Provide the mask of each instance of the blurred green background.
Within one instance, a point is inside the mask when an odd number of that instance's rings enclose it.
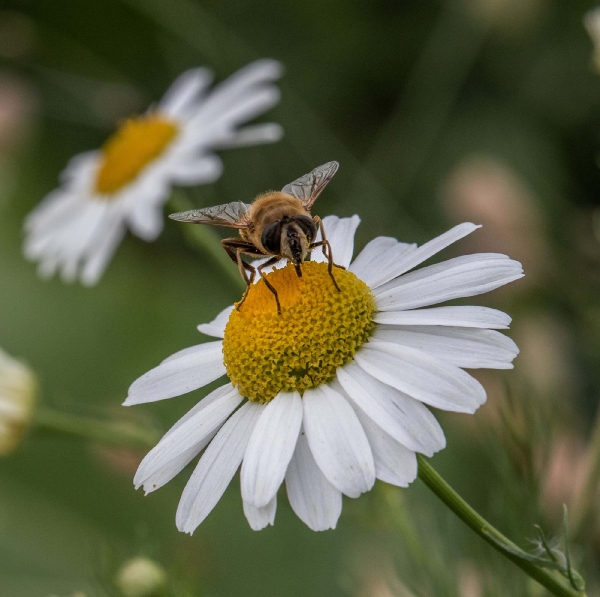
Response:
[[[41,281],[21,253],[23,217],[57,184],[57,176],[73,154],[100,146],[118,122],[157,101],[180,72],[198,65],[212,66],[220,80],[255,58],[273,57],[285,64],[281,104],[260,119],[283,124],[285,139],[274,145],[224,151],[225,173],[217,183],[183,191],[197,207],[253,198],[258,192],[280,187],[325,161],[339,160],[341,170],[318,203],[318,214],[361,215],[357,249],[375,235],[390,235],[409,242],[423,242],[461,220],[484,224],[484,228],[456,245],[455,252],[501,251],[523,262],[527,278],[474,302],[507,310],[515,319],[510,334],[522,348],[513,371],[480,375],[490,397],[475,417],[440,414],[449,446],[432,461],[457,490],[512,539],[529,548],[538,523],[551,535],[559,534],[563,502],[575,510],[590,453],[588,444],[600,394],[600,88],[582,18],[594,4],[583,0],[330,0],[265,0],[261,2],[172,0],[1,0],[0,15],[0,347],[30,364],[40,377],[43,403],[78,415],[132,421],[164,431],[204,394],[200,393],[128,410],[120,407],[130,383],[169,354],[204,340],[195,329],[239,297],[239,290],[212,259],[187,245],[180,224],[169,221],[157,242],[150,244],[128,235],[97,288]],[[157,560],[169,573],[165,595],[182,596],[493,596],[546,594],[453,518],[419,481],[405,491],[382,486],[356,500],[346,499],[337,531],[310,532],[280,498],[275,526],[255,534],[244,519],[237,480],[192,538],[175,530],[175,510],[189,470],[148,498],[133,489],[132,476],[144,451],[107,447],[33,430],[17,453],[0,461],[0,596],[119,596],[113,580],[123,561],[141,554]],[[600,595],[600,523],[594,516],[574,538],[573,559],[588,581],[589,595]]]

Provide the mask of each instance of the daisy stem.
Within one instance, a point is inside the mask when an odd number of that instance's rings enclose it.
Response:
[[[152,447],[160,440],[161,435],[152,430],[127,422],[116,422],[96,419],[56,410],[46,406],[39,406],[34,416],[33,425],[36,430],[40,430],[68,435],[83,439],[114,445],[120,445],[144,447]]]
[[[527,560],[527,554],[495,528],[470,506],[437,472],[422,455],[417,455],[418,461],[418,476],[439,499],[445,504],[464,522],[476,533],[498,551],[514,563],[553,594],[560,597],[585,597],[585,592],[575,589],[564,579],[560,577],[555,573],[542,568]],[[524,557],[518,556],[521,551]]]
[[[221,245],[219,236],[214,229],[207,226],[188,224],[181,224],[183,231],[190,244],[207,254],[218,264],[234,283],[237,289],[245,289],[245,285],[238,271],[234,264],[229,258]],[[182,194],[177,191],[173,192],[168,206],[177,212],[186,211],[194,209],[194,205]]]

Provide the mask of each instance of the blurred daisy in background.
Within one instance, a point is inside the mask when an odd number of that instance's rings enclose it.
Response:
[[[31,420],[35,405],[38,385],[35,374],[24,364],[18,360],[11,357],[0,349],[0,456],[4,456],[12,452],[19,444]]]
[[[48,277],[60,272],[64,281],[80,280],[83,284],[92,285],[98,282],[127,229],[144,240],[151,241],[159,235],[163,226],[162,207],[169,197],[171,185],[198,185],[215,181],[222,174],[222,163],[214,150],[278,141],[282,135],[282,127],[273,123],[240,126],[274,106],[279,101],[280,92],[273,82],[282,75],[281,63],[265,59],[250,64],[211,90],[212,72],[204,67],[182,73],[159,102],[143,115],[126,120],[100,149],[74,156],[61,175],[61,186],[49,194],[26,218],[24,252],[28,259],[39,262],[39,274]]]
[[[583,21],[584,25],[593,44],[593,54],[592,56],[593,66],[596,71],[600,73],[600,6],[599,6],[585,13]]]
[[[510,369],[519,349],[512,340],[495,330],[508,328],[511,318],[498,310],[476,306],[425,307],[490,291],[523,276],[521,264],[501,254],[483,253],[459,257],[410,272],[415,267],[479,227],[465,222],[420,247],[383,236],[371,241],[351,264],[354,236],[360,218],[324,218],[335,261],[348,269],[333,269],[341,293],[333,286],[324,255],[316,249],[298,277],[292,266],[272,270],[267,276],[279,294],[282,312],[278,315],[274,297],[262,280],[253,286],[240,310],[229,306],[211,323],[199,326],[199,331],[223,340],[196,345],[174,354],[132,384],[125,406],[167,399],[198,389],[227,374],[231,381],[208,395],[177,422],[140,464],[134,482],[150,493],[165,484],[206,448],[183,493],[177,513],[177,527],[191,534],[217,503],[239,467],[244,511],[251,527],[257,530],[274,523],[277,490],[285,479],[289,502],[296,513],[313,531],[334,528],[341,512],[343,494],[354,498],[371,489],[376,478],[405,488],[417,475],[416,452],[430,456],[445,446],[444,433],[426,405],[450,411],[472,413],[486,401],[485,389],[462,368]]]

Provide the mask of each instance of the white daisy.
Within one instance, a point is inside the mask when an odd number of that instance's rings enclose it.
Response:
[[[472,413],[487,400],[483,386],[462,369],[481,368],[508,369],[519,350],[513,341],[496,330],[508,328],[511,318],[498,310],[476,306],[430,306],[438,303],[488,292],[523,276],[521,264],[501,254],[476,254],[456,258],[408,272],[479,226],[465,222],[420,247],[383,236],[371,241],[351,264],[355,233],[360,219],[329,216],[324,221],[336,263],[349,268],[333,270],[342,292],[337,292],[329,277],[325,257],[317,250],[303,267],[301,279],[291,266],[270,271],[268,280],[277,288],[283,312],[278,316],[273,295],[261,280],[251,289],[240,311],[230,306],[199,331],[223,340],[196,345],[174,354],[132,384],[125,406],[156,401],[191,392],[227,374],[231,380],[204,398],[169,430],[155,448],[143,459],[133,482],[149,492],[163,486],[206,448],[186,486],[177,511],[177,527],[191,534],[213,509],[241,464],[241,489],[244,512],[252,528],[258,530],[274,522],[277,492],[284,479],[291,508],[313,531],[334,528],[341,512],[342,494],[354,498],[371,489],[376,478],[404,488],[416,478],[417,468],[416,452],[430,456],[445,446],[444,433],[426,405],[455,412]]]
[[[31,420],[36,400],[37,390],[37,381],[33,372],[23,363],[11,357],[0,349],[0,456],[6,455],[13,451],[19,444],[23,435]]]
[[[125,121],[100,149],[75,156],[61,175],[61,186],[48,195],[26,218],[24,252],[28,259],[39,262],[39,273],[46,278],[59,271],[66,282],[79,278],[86,286],[97,283],[128,228],[136,235],[148,241],[154,240],[161,232],[163,225],[162,205],[168,200],[171,184],[190,185],[213,182],[222,173],[222,162],[213,150],[276,141],[282,136],[281,126],[271,123],[238,128],[245,122],[261,114],[279,101],[280,93],[273,83],[281,74],[281,64],[272,60],[260,60],[245,67],[210,91],[212,72],[204,68],[191,69],[180,76],[157,105],[151,106],[146,114]]]

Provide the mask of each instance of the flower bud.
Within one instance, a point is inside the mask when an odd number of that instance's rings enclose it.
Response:
[[[116,578],[116,584],[122,593],[124,597],[150,597],[155,595],[166,585],[166,572],[158,563],[148,558],[142,557],[137,557],[126,562],[119,571]]]
[[[4,456],[12,452],[19,444],[31,420],[36,400],[37,390],[37,381],[33,372],[23,363],[11,357],[0,349],[0,456]]]
[[[597,72],[600,72],[600,7],[591,10],[586,13],[583,20],[584,25],[591,39],[593,46],[593,54],[592,58],[594,67]]]

